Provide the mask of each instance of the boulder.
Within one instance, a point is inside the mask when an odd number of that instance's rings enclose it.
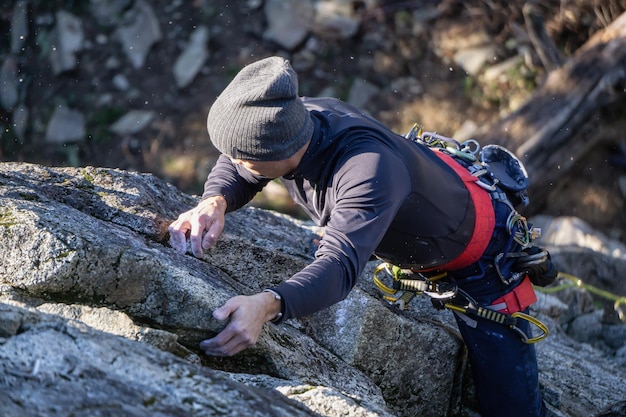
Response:
[[[71,13],[64,10],[59,10],[56,14],[56,24],[52,38],[53,45],[49,53],[49,57],[54,75],[58,75],[64,72],[74,70],[77,66],[77,59],[76,54],[83,48],[84,34],[82,20]]]
[[[158,19],[151,5],[147,2],[141,0],[137,0],[130,9],[123,14],[121,23],[116,29],[115,34],[132,66],[136,69],[142,68],[153,45],[159,42],[163,36],[160,28]]]
[[[7,417],[28,416],[68,416],[101,417],[114,415],[133,417],[156,416],[212,416],[219,415],[274,416],[317,416],[299,403],[289,399],[275,391],[254,388],[235,381],[224,374],[186,361],[147,345],[95,330],[76,320],[67,321],[55,316],[0,303],[0,390],[3,400],[0,404],[0,415]]]
[[[1,391],[10,401],[1,404],[0,414],[48,416],[73,415],[214,415],[218,413],[237,415],[460,416],[471,406],[465,350],[449,312],[434,310],[425,296],[414,299],[405,311],[382,302],[371,279],[376,262],[371,263],[347,299],[322,312],[277,326],[266,325],[256,346],[230,358],[208,358],[198,348],[198,343],[220,331],[225,324],[212,318],[212,311],[236,294],[249,294],[273,285],[301,269],[312,260],[320,230],[309,223],[269,211],[248,207],[227,215],[227,224],[219,243],[201,259],[174,251],[168,244],[167,225],[199,200],[151,175],[96,167],[58,168],[20,163],[1,163],[0,170],[0,324]],[[626,395],[625,370],[599,350],[572,340],[561,331],[558,316],[568,308],[549,294],[544,296],[545,310],[534,311],[551,327],[552,336],[538,345],[542,390],[555,415],[588,417],[619,403]]]
[[[311,0],[266,0],[264,10],[267,21],[267,28],[263,34],[264,38],[276,43],[286,50],[293,50],[305,40],[309,34],[315,14],[313,3]]]

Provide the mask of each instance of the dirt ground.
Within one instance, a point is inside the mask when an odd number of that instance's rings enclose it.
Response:
[[[446,135],[451,135],[469,120],[480,125],[496,120],[529,96],[546,74],[538,64],[529,73],[496,86],[483,84],[452,64],[445,48],[478,31],[485,31],[497,47],[499,58],[504,59],[519,53],[509,43],[524,25],[522,11],[523,1],[384,1],[381,6],[364,13],[360,33],[347,41],[317,39],[313,50],[306,44],[289,54],[261,37],[266,24],[262,8],[251,8],[249,1],[202,1],[179,2],[174,12],[167,12],[174,2],[162,0],[152,2],[165,37],[151,52],[143,69],[135,71],[120,52],[119,44],[112,39],[113,28],[95,24],[84,1],[32,1],[30,32],[25,51],[17,57],[25,84],[24,102],[30,110],[31,123],[24,140],[18,140],[10,130],[10,112],[0,113],[2,138],[0,159],[56,165],[103,166],[153,173],[191,194],[201,194],[203,180],[218,155],[208,141],[205,122],[209,106],[239,68],[255,59],[274,54],[285,55],[297,63],[304,54],[315,53],[314,65],[299,70],[301,95],[316,96],[329,87],[341,98],[346,98],[353,80],[361,78],[379,87],[381,92],[366,104],[365,109],[398,132],[405,132],[415,121]],[[616,145],[625,138],[609,138],[611,144],[593,151],[562,184],[556,185],[548,205],[540,209],[546,214],[579,216],[609,235],[626,241],[626,216],[621,215],[624,209],[624,194],[619,190],[618,178],[626,176],[624,150]],[[626,9],[625,1],[566,2],[552,0],[539,2],[545,12],[547,29],[565,56],[570,55],[594,32],[600,29]],[[86,38],[91,42],[79,55],[80,66],[76,71],[54,77],[45,58],[45,39],[52,26],[54,11],[64,8],[81,17]],[[205,67],[190,86],[181,90],[176,88],[171,71],[174,61],[193,28],[201,23],[211,27],[210,56]],[[43,143],[46,123],[58,103],[65,103],[86,113],[88,137],[84,143],[59,146]],[[107,127],[129,109],[152,109],[159,115],[146,130],[131,137],[115,137]],[[439,18],[428,21],[423,31],[416,34],[406,20],[417,8],[438,8]],[[4,56],[8,48],[12,2],[5,2],[0,8],[0,52]],[[409,77],[419,82],[422,91],[389,89],[393,81]],[[112,86],[113,76],[123,74],[130,82],[131,90],[121,91]],[[104,65],[112,58],[122,63],[115,68]],[[103,43],[93,41],[102,35],[109,40]],[[354,8],[363,8],[363,2],[354,1]]]

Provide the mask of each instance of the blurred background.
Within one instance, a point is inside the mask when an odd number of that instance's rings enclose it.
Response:
[[[467,1],[333,0],[12,0],[0,4],[0,159],[59,166],[102,166],[153,173],[191,194],[201,194],[203,181],[218,156],[206,134],[206,114],[216,96],[245,64],[274,54],[289,58],[299,75],[301,96],[336,96],[358,106],[402,134],[417,121],[430,130],[462,140],[472,137],[473,131],[517,109],[545,79],[550,68],[546,68],[530,43],[523,11],[526,1],[471,0]],[[593,179],[578,176],[571,181],[586,181],[566,193],[575,197],[554,199],[544,212],[555,215],[577,215],[615,238],[624,240],[623,226],[614,219],[622,218],[623,198],[615,198],[615,183],[626,175],[625,138],[618,138],[582,164],[578,172],[593,172]],[[594,33],[602,29],[626,10],[626,0],[546,0],[534,2],[548,33],[566,60]],[[255,203],[301,216],[276,182]]]

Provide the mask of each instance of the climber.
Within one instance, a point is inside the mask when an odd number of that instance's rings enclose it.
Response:
[[[557,276],[547,252],[519,239],[524,227],[506,193],[496,182],[484,187],[462,174],[468,169],[454,153],[441,152],[397,134],[355,108],[334,98],[299,98],[297,77],[288,60],[273,56],[245,66],[217,98],[208,113],[207,126],[211,142],[222,153],[206,180],[201,201],[195,208],[181,214],[169,227],[171,247],[185,253],[188,236],[192,253],[198,257],[215,244],[224,227],[225,214],[243,207],[270,181],[279,177],[293,198],[325,230],[312,263],[275,287],[250,296],[237,295],[213,312],[215,318],[229,322],[217,336],[201,342],[200,347],[208,356],[233,355],[255,344],[265,323],[310,315],[346,298],[372,255],[391,264],[427,275],[442,272],[479,306],[497,309],[505,313],[526,312],[534,299],[529,281],[549,283]],[[520,335],[501,323],[453,312],[469,353],[481,416],[544,416],[546,411],[539,391],[537,362],[533,345],[521,340]],[[528,323],[521,321],[518,329],[529,334]]]

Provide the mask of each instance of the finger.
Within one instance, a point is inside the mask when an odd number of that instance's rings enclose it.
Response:
[[[224,354],[227,356],[232,356],[252,346],[252,344],[246,341],[241,341],[240,343],[235,345],[231,347],[230,345],[226,347],[225,348],[226,353]]]
[[[230,324],[215,337],[202,341],[199,346],[207,355],[214,356],[229,356],[241,350],[242,349],[236,350],[237,347],[242,344],[242,337],[236,327]]]
[[[182,253],[186,253],[186,234],[188,230],[188,222],[187,222],[179,217],[179,219],[171,223],[168,229],[170,235],[169,242],[172,247],[176,250]]]
[[[214,246],[222,231],[224,226],[223,222],[217,221],[213,221],[209,227],[203,238],[202,243],[202,249],[206,250]]]
[[[210,339],[207,339],[201,342],[199,346],[207,355],[214,356],[226,356],[228,350],[225,346],[236,334],[233,330],[232,326],[226,326],[218,335]],[[212,312],[213,317],[220,321],[225,320],[230,316],[232,309],[228,301],[223,306],[216,309]]]
[[[242,342],[238,343],[233,339],[224,345],[219,344],[213,339],[208,339],[200,343],[200,348],[204,351],[206,355],[211,356],[232,356],[250,346]]]
[[[180,253],[185,253],[187,248],[186,241],[186,237],[184,232],[178,231],[170,231],[170,236],[169,240],[170,246]]]
[[[215,319],[220,320],[224,320],[228,318],[231,312],[231,310],[225,305],[223,306],[214,310],[212,315]]]
[[[191,246],[192,252],[196,257],[201,257],[203,253],[202,246],[202,235],[206,228],[203,222],[201,222],[200,218],[196,216],[191,222],[190,239]]]
[[[212,338],[202,341],[199,346],[207,355],[212,356],[227,356],[227,351],[225,347],[232,337],[225,329],[216,336]]]
[[[208,356],[231,356],[238,353],[254,344],[247,335],[231,328],[228,325],[223,331],[213,338],[202,341],[199,346]]]

